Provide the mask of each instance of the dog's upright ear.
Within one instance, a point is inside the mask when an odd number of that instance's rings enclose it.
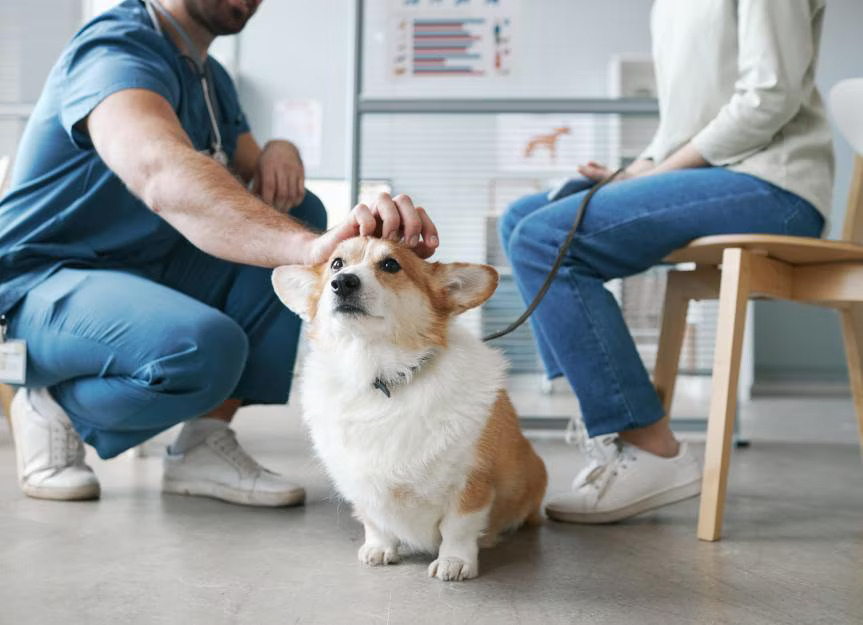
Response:
[[[446,291],[453,314],[457,314],[480,305],[490,297],[497,288],[499,277],[497,271],[488,265],[461,263],[453,263],[445,264],[441,263],[436,266],[436,274],[441,285]]]
[[[278,267],[272,272],[271,280],[275,291],[280,300],[292,311],[305,321],[309,321],[314,314],[313,310],[317,301],[317,288],[320,276],[319,268],[299,265],[287,265]]]

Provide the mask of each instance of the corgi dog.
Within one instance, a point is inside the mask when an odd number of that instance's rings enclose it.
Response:
[[[506,363],[503,357],[453,321],[457,315],[488,300],[497,286],[498,276],[492,267],[475,264],[426,262],[395,242],[359,236],[340,243],[328,261],[315,267],[285,266],[273,270],[273,286],[282,302],[306,321],[310,347],[301,374],[302,412],[316,451],[341,495],[353,505],[355,516],[364,524],[365,540],[358,553],[359,560],[372,566],[398,563],[400,548],[438,555],[428,568],[428,575],[443,580],[465,580],[478,575],[478,548],[493,545],[504,532],[541,521],[540,507],[547,484],[546,467],[520,430],[515,411],[504,388]]]

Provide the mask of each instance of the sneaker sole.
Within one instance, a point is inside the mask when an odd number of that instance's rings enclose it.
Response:
[[[284,493],[258,493],[241,490],[218,484],[204,485],[197,483],[174,480],[164,480],[162,486],[162,493],[191,496],[202,496],[241,505],[265,507],[282,507],[302,505],[305,500],[305,490],[300,488]]]
[[[557,521],[587,524],[598,524],[613,523],[661,507],[697,496],[701,490],[701,478],[693,482],[679,486],[633,503],[625,507],[614,510],[592,513],[582,513],[559,510],[546,506],[545,510],[548,517]]]
[[[100,495],[100,488],[99,484],[90,484],[74,487],[43,487],[26,484],[21,484],[22,492],[29,497],[37,499],[65,501],[78,501],[99,499]]]

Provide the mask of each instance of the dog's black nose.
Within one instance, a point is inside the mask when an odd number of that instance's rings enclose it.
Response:
[[[350,295],[359,289],[361,283],[359,278],[357,275],[349,273],[338,273],[331,282],[332,289],[338,296],[343,297]]]

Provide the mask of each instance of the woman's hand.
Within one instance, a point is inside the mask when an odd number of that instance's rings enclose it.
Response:
[[[258,159],[253,176],[252,192],[259,195],[264,202],[283,212],[287,212],[301,203],[305,195],[305,186],[304,167],[298,150],[294,144],[288,141],[280,140],[267,142]]]
[[[359,204],[353,208],[346,219],[340,224],[310,241],[305,264],[312,265],[325,261],[340,242],[355,236],[372,236],[395,241],[402,241],[421,258],[429,258],[439,245],[437,229],[426,212],[422,207],[416,207],[409,196],[401,194],[393,198],[388,194],[382,192],[371,205]]]
[[[633,162],[625,169],[616,176],[615,181],[619,181],[645,175],[654,168],[654,164],[652,160],[646,159],[640,159]],[[580,165],[577,169],[580,174],[598,182],[603,180],[612,175],[614,171],[604,165],[597,163],[593,161],[589,161],[586,165]]]
[[[590,161],[586,164],[577,166],[577,170],[581,175],[598,182],[603,180],[611,175],[614,172],[607,167],[594,161]],[[617,175],[617,181],[625,177],[626,172],[624,171]]]

